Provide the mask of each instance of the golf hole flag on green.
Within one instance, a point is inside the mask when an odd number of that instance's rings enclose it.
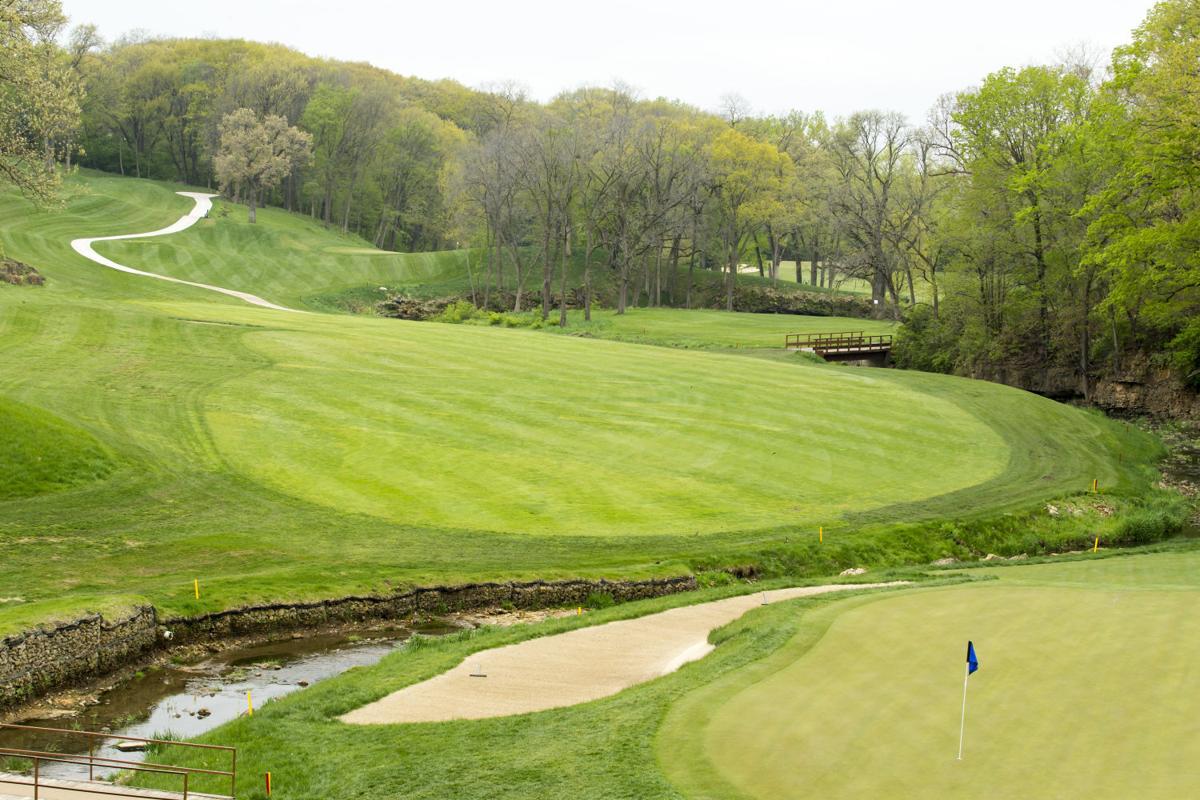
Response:
[[[966,667],[964,677],[962,707],[960,722],[960,738],[959,749],[957,759],[962,760],[963,744],[963,740],[965,729],[965,715],[967,691],[968,680],[970,675],[978,670],[979,664],[972,641],[968,640]]]

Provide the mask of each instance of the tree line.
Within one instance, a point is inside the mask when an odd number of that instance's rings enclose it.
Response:
[[[733,309],[739,272],[749,267],[777,284],[783,261],[797,261],[797,280],[830,291],[850,276],[866,282],[875,314],[905,320],[897,355],[908,366],[994,376],[1010,369],[1055,369],[1074,376],[1085,395],[1098,371],[1120,371],[1136,353],[1171,361],[1186,379],[1200,385],[1200,225],[1194,175],[1200,160],[1200,0],[1162,1],[1106,64],[1082,51],[1053,64],[999,70],[978,85],[940,98],[923,122],[872,109],[829,121],[820,112],[756,115],[736,96],[715,113],[664,99],[643,99],[626,86],[579,88],[539,104],[509,84],[475,91],[453,82],[402,77],[370,66],[311,58],[278,45],[211,39],[152,39],[132,34],[107,44],[87,25],[70,33],[54,0],[0,0],[4,62],[21,67],[0,70],[0,170],[35,194],[47,195],[56,174],[73,163],[124,174],[220,186],[249,205],[279,205],[391,250],[470,248],[472,300],[487,306],[503,293],[517,310],[535,308],[565,324],[569,301],[591,312],[593,277],[602,271],[615,285],[618,312],[631,305],[692,305],[695,269],[722,271],[725,308]],[[13,113],[31,93],[49,98],[34,115]]]

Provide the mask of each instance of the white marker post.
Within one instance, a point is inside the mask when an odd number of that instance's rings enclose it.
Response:
[[[964,734],[965,730],[965,716],[967,693],[967,688],[969,680],[969,676],[978,668],[978,660],[973,647],[973,642],[968,641],[967,657],[965,666],[962,703],[962,709],[960,721],[960,739],[957,760],[962,760]]]
[[[964,734],[965,730],[965,713],[968,683],[970,666],[968,661],[964,668],[964,678],[962,704],[962,709],[960,723],[960,739],[957,760],[962,760]]]

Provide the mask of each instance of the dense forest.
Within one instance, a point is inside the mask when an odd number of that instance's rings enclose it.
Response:
[[[1200,72],[1200,0],[1169,0],[1156,5],[1129,41],[1105,60],[1080,55],[1052,64],[1003,69],[936,101],[926,121],[871,109],[832,121],[815,111],[756,115],[735,95],[713,113],[665,99],[643,99],[626,86],[578,88],[538,104],[513,84],[471,89],[456,83],[399,76],[369,65],[315,59],[284,47],[232,40],[123,37],[107,43],[88,25],[69,31],[55,2],[1,0],[0,5],[0,171],[34,196],[47,196],[55,176],[75,166],[221,188],[240,198],[304,213],[383,248],[414,251],[469,246],[480,252],[477,303],[516,277],[515,304],[565,316],[567,260],[583,259],[583,304],[590,306],[589,276],[604,270],[619,289],[615,305],[690,305],[689,270],[724,269],[726,308],[732,308],[738,266],[749,263],[776,282],[784,259],[808,263],[797,279],[827,289],[849,275],[869,282],[874,311],[906,322],[896,356],[904,366],[987,375],[1028,368],[1069,373],[1084,396],[1097,375],[1121,371],[1124,360],[1150,358],[1200,387]],[[218,168],[239,119],[245,134],[259,120],[274,121],[298,156],[272,162],[273,178],[236,182]]]

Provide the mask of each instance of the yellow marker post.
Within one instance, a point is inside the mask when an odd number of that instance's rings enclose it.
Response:
[[[272,792],[272,781],[271,772],[267,771],[265,775],[266,795],[269,797]]]
[[[1097,536],[1095,539],[1093,550],[1094,553],[1098,552],[1098,542],[1099,540]]]
[[[823,544],[823,526],[822,526],[820,527],[819,528],[819,542]]]
[[[249,717],[253,715],[254,709],[252,701],[252,692],[247,692],[248,713]]]
[[[577,615],[581,615],[582,614],[582,610],[581,606],[579,607],[577,607]]]
[[[198,579],[194,579],[194,590],[195,598],[198,599],[200,598],[199,586]]]
[[[1092,490],[1093,493],[1098,493],[1098,479],[1094,479],[1093,481]]]

